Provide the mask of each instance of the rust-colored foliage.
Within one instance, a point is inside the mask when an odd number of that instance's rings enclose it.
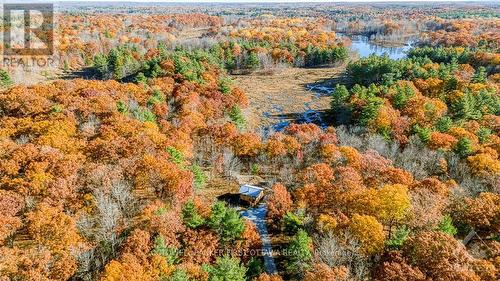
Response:
[[[233,149],[236,155],[243,157],[252,157],[257,156],[262,146],[260,137],[253,133],[244,133],[237,136],[233,139]]]
[[[272,190],[273,194],[269,197],[267,202],[268,206],[268,217],[275,219],[280,219],[292,208],[293,202],[289,193],[284,185],[278,183],[273,185]]]
[[[463,245],[452,237],[445,233],[441,232],[429,231],[431,232],[422,232],[415,236],[408,239],[404,246],[404,255],[428,277],[437,280],[449,280],[457,278],[463,280],[480,280],[478,276],[471,270],[470,265],[471,258]]]
[[[213,232],[209,230],[197,230],[187,229],[182,237],[183,249],[184,247],[183,259],[188,262],[200,265],[209,263],[215,259],[216,250],[218,246],[218,240],[217,235]]]
[[[425,280],[425,275],[418,269],[409,264],[409,262],[398,252],[393,251],[385,254],[382,259],[381,263],[374,273],[374,280],[397,280],[401,281],[405,280],[412,281],[421,281]]]
[[[35,242],[41,245],[45,246],[54,251],[66,251],[75,246],[82,240],[77,231],[75,220],[71,217],[63,213],[61,209],[57,207],[52,207],[45,204],[41,204],[38,209],[27,214],[28,224],[28,232]]]
[[[305,274],[304,281],[336,281],[347,280],[349,276],[349,272],[347,268],[343,266],[336,268],[331,268],[327,265],[323,263],[319,263],[314,265],[313,271],[308,272]]]

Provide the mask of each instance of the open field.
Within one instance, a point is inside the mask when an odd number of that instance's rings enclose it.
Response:
[[[302,113],[309,109],[321,112],[326,111],[330,106],[330,102],[331,98],[327,95],[319,95],[315,92],[308,89],[306,85],[320,84],[324,84],[330,87],[333,82],[338,80],[345,69],[344,65],[340,66],[324,68],[289,68],[278,71],[273,74],[261,74],[257,73],[248,75],[233,75],[234,83],[246,93],[250,102],[250,106],[245,111],[249,130],[257,130],[260,128],[266,128],[274,124],[285,121],[292,121],[300,118]]]

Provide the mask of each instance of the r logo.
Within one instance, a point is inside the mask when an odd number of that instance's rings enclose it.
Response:
[[[46,56],[53,55],[54,49],[54,8],[53,4],[27,4],[3,4],[3,17],[4,34],[3,38],[4,48],[3,54],[7,56]]]

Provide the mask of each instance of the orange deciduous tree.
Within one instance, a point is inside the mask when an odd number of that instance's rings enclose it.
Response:
[[[262,145],[261,140],[259,136],[255,134],[251,133],[244,133],[235,137],[232,142],[233,150],[237,156],[244,157],[253,157],[259,154]]]
[[[342,266],[334,268],[331,268],[327,265],[323,263],[315,264],[313,270],[306,273],[303,280],[306,281],[339,281],[348,280],[349,276],[349,271],[346,267]]]
[[[375,280],[397,280],[404,281],[402,280],[413,281],[421,281],[425,280],[425,276],[419,269],[414,267],[398,252],[392,251],[393,252],[388,252],[383,255],[381,263],[376,269],[373,275]]]
[[[480,280],[478,276],[472,271],[470,262],[471,258],[462,243],[456,240],[451,236],[445,233],[436,231],[430,231],[426,232],[421,232],[417,235],[409,238],[403,245],[403,254],[428,277],[434,280]]]
[[[263,273],[258,276],[258,277],[253,279],[253,281],[283,281],[282,277],[276,274],[268,275],[267,273]]]
[[[36,210],[27,214],[28,224],[28,231],[30,235],[34,240],[37,243],[55,251],[66,251],[70,249],[70,247],[75,246],[83,240],[78,233],[75,220],[71,217],[65,214],[60,208],[48,206],[47,204],[41,204]]]
[[[281,219],[292,207],[293,203],[291,196],[284,185],[278,183],[273,185],[272,189],[273,193],[269,196],[268,203],[268,217],[277,220]]]
[[[22,226],[22,222],[20,218],[16,216],[21,210],[24,206],[23,197],[11,191],[0,190],[0,244],[1,246],[6,238],[11,235],[19,228]]]

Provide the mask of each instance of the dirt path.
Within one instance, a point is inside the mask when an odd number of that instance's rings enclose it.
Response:
[[[346,66],[337,66],[339,67],[306,69],[307,68],[289,68],[273,75],[265,74],[237,75],[232,76],[237,86],[244,90],[250,101],[250,105],[246,112],[248,129],[256,131],[280,130],[291,122],[303,119],[302,122],[308,122],[321,123],[318,114],[330,108],[330,93],[323,91],[311,90],[311,86],[318,87],[317,83],[332,83],[327,80],[338,77],[344,70]]]
[[[264,261],[264,266],[265,270],[268,274],[272,274],[277,273],[277,270],[272,252],[272,247],[270,238],[267,230],[266,221],[267,206],[265,202],[258,205],[258,206],[246,209],[247,210],[242,211],[241,215],[254,223],[259,233],[262,243],[262,253]]]

